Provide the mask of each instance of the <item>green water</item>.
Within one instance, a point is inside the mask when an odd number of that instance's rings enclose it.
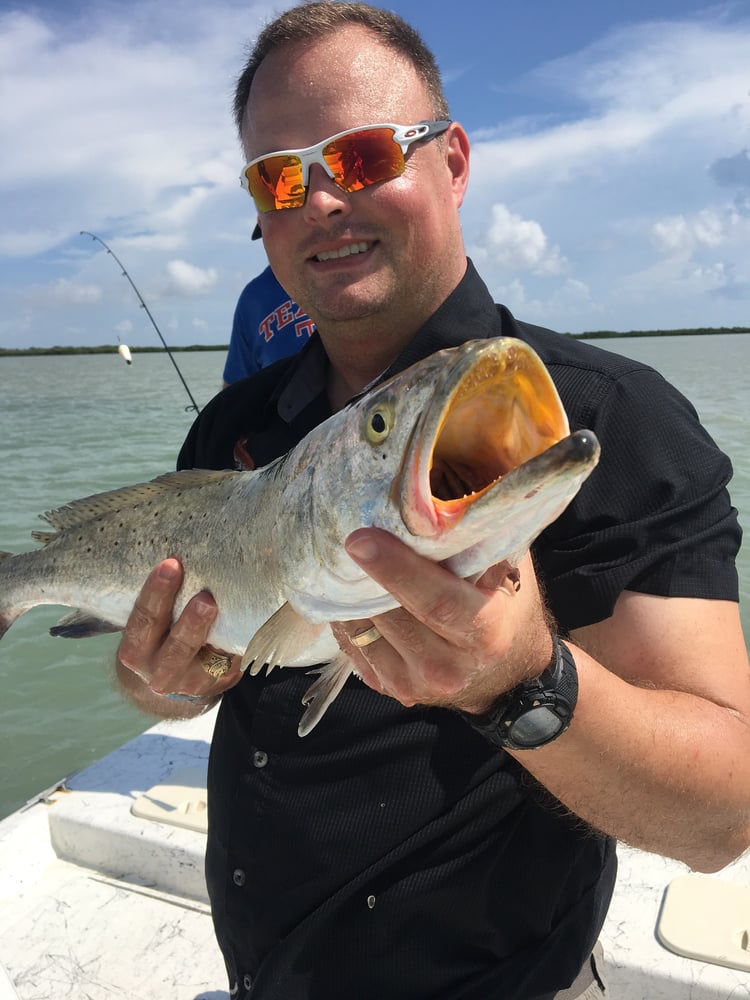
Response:
[[[173,468],[177,451],[193,419],[187,395],[166,355],[136,355],[131,367],[115,356],[0,358],[2,488],[0,495],[0,548],[18,552],[31,547],[30,531],[41,526],[36,514],[78,497],[151,478]],[[62,616],[59,608],[36,608],[19,620],[0,643],[0,816],[12,811],[41,789],[97,759],[147,727],[150,722],[124,703],[111,682],[116,635],[77,641],[51,638],[46,630]],[[750,525],[750,336],[716,336],[607,340],[601,346],[647,361],[666,375],[691,398],[715,439],[732,457],[735,467],[733,497],[746,525]],[[224,352],[174,355],[194,397],[201,406],[219,389]],[[746,635],[750,637],[750,544],[741,553],[742,608]]]

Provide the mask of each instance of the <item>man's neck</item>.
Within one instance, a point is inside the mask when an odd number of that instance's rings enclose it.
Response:
[[[389,368],[446,298],[453,292],[465,273],[466,261],[464,256],[461,273],[455,286],[448,290],[442,298],[437,290],[434,296],[434,306],[427,310],[425,303],[412,302],[410,312],[403,308],[390,310],[388,316],[383,313],[335,322],[327,317],[313,317],[329,361],[327,389],[331,406],[335,412]]]
[[[398,354],[398,350],[380,351],[372,351],[361,344],[358,350],[348,351],[340,351],[340,345],[325,345],[329,361],[327,380],[327,391],[331,407],[334,412],[342,408],[351,398],[359,393],[369,384],[387,369]]]
[[[386,370],[409,342],[422,324],[420,319],[402,317],[399,323],[383,322],[382,316],[375,323],[372,317],[331,323],[329,319],[316,323],[320,337],[328,359],[327,390],[332,410],[338,410]]]

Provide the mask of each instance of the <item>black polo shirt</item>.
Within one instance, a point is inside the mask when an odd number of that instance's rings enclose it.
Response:
[[[597,940],[611,895],[616,869],[614,844],[569,814],[510,757],[497,752],[450,710],[403,707],[351,678],[316,729],[302,740],[297,734],[302,696],[310,682],[304,671],[290,669],[245,679],[223,697],[213,740],[209,771],[209,829],[206,869],[216,931],[227,965],[232,997],[260,1000],[544,1000],[570,985]],[[470,263],[465,278],[383,377],[435,351],[471,339],[505,335],[522,338],[540,354],[557,386],[573,428],[591,427],[603,444],[600,464],[565,513],[534,544],[534,554],[551,609],[563,632],[608,617],[621,591],[738,600],[734,560],[741,534],[726,489],[732,467],[700,425],[691,405],[652,368],[517,320],[504,307],[495,305]],[[232,468],[238,442],[258,467],[284,452],[330,413],[325,393],[326,358],[315,337],[302,352],[222,391],[198,417],[179,456],[179,467]]]

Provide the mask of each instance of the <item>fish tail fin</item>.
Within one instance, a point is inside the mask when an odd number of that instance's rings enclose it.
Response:
[[[3,637],[15,621],[24,611],[16,611],[8,607],[7,609],[0,611],[0,640]],[[6,551],[0,551],[0,565],[4,559],[10,558],[14,554]]]
[[[348,678],[353,672],[353,663],[346,654],[342,653],[323,667],[307,673],[318,674],[317,678],[305,693],[302,702],[306,707],[298,727],[298,733],[301,738],[307,735],[318,723],[327,709],[340,692]]]

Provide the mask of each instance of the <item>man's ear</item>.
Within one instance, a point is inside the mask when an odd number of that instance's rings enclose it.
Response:
[[[462,204],[468,183],[469,177],[470,142],[464,129],[460,124],[453,122],[446,134],[446,162],[452,176],[452,186],[459,206]]]

